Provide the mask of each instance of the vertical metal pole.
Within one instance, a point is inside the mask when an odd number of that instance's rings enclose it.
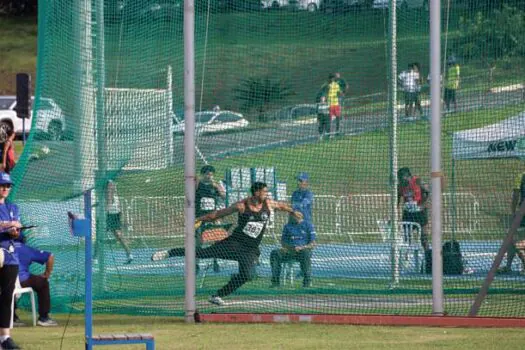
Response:
[[[389,77],[390,87],[389,110],[391,118],[390,137],[391,163],[390,165],[391,201],[391,268],[392,276],[391,287],[396,287],[399,283],[399,275],[400,277],[399,264],[398,225],[397,193],[398,181],[397,177],[398,161],[397,138],[397,126],[398,122],[397,105],[397,45],[396,47],[397,35],[396,0],[390,0],[389,36],[390,42],[390,72]]]
[[[452,157],[451,181],[451,191],[452,193],[450,194],[452,211],[451,216],[452,234],[451,236],[452,240],[456,240],[457,222],[457,201],[456,182],[455,167],[456,165],[454,157]]]
[[[75,100],[74,109],[74,116],[73,120],[74,124],[74,141],[76,156],[76,173],[74,183],[74,192],[79,194],[94,186],[94,170],[95,148],[94,130],[95,126],[95,115],[93,107],[94,96],[92,52],[93,54],[92,29],[92,11],[91,4],[92,0],[74,0],[73,3],[74,41],[79,46],[74,50],[75,76],[76,85],[73,92]]]
[[[195,299],[195,271],[195,236],[194,232],[195,210],[195,102],[195,64],[194,59],[195,55],[194,42],[195,15],[194,0],[185,0],[184,5],[184,88],[185,114],[184,152],[185,196],[185,257],[185,323],[193,323],[196,306]]]
[[[22,118],[22,141],[24,146],[26,142],[26,137],[25,122],[26,118]]]
[[[95,13],[95,24],[93,36],[95,43],[95,54],[96,102],[95,108],[96,122],[96,150],[98,171],[95,177],[96,200],[98,201],[96,208],[96,222],[97,242],[99,266],[97,285],[99,292],[104,290],[103,283],[104,279],[103,274],[105,270],[104,251],[104,240],[106,233],[106,217],[107,161],[106,157],[107,153],[105,111],[105,56],[104,52],[105,48],[104,33],[104,0],[92,0],[95,1],[94,7]]]
[[[432,283],[433,315],[444,315],[443,275],[442,254],[442,241],[441,237],[442,229],[442,190],[441,185],[442,181],[441,160],[441,97],[440,84],[441,38],[440,40],[441,29],[440,0],[430,0],[430,72],[431,82],[430,86],[431,102],[431,173],[432,207],[431,211],[432,233]]]
[[[168,65],[167,70],[167,98],[169,102],[168,109],[168,116],[167,116],[169,127],[167,133],[168,133],[169,147],[168,145],[169,159],[169,166],[172,166],[174,163],[174,156],[175,156],[173,140],[173,124],[174,122],[173,117],[174,113],[173,108],[173,82],[172,84],[173,76],[172,69],[171,65]]]
[[[89,222],[88,231],[85,237],[85,350],[91,350],[93,346],[92,339],[93,320],[92,313],[92,258],[91,260],[92,252],[92,242],[91,240],[92,236],[91,227],[92,214],[91,191],[86,191],[84,194],[84,217]]]

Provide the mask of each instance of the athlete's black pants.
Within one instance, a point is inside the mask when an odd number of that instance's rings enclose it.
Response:
[[[260,254],[259,248],[248,246],[232,236],[225,239],[205,248],[200,247],[196,247],[196,258],[201,259],[214,258],[237,261],[239,265],[239,273],[233,275],[229,282],[215,293],[220,297],[229,295],[254,277],[255,265]],[[185,256],[185,248],[175,248],[168,251],[170,257]]]
[[[0,328],[11,328],[13,292],[14,292],[16,279],[18,274],[18,265],[4,265],[0,270]]]

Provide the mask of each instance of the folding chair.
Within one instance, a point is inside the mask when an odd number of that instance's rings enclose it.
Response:
[[[398,223],[398,233],[401,235],[397,237],[397,246],[399,247],[400,255],[406,257],[405,261],[409,260],[409,255],[411,254],[414,261],[415,273],[421,273],[424,259],[423,255],[424,251],[421,242],[421,225],[415,222],[402,221]],[[387,220],[378,220],[377,223],[383,242],[392,243],[393,236],[391,226],[391,222]]]
[[[229,236],[228,230],[234,225],[230,223],[206,223],[197,229],[197,240],[198,238],[203,246],[208,246],[216,242],[223,240]],[[213,266],[213,258],[212,261],[208,262],[202,274],[200,288],[202,288],[209,269]]]

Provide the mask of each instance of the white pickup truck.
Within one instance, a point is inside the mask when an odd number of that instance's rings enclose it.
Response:
[[[63,138],[66,124],[64,115],[60,107],[55,103],[53,99],[47,98],[41,98],[39,102],[38,114],[36,120],[36,125],[33,126],[33,117],[32,108],[30,111],[30,118],[25,120],[25,133],[28,134],[34,126],[34,131],[38,135],[50,140],[60,140]],[[16,115],[16,96],[0,96],[0,131],[14,130],[17,135],[22,135],[23,131],[23,120]],[[33,105],[34,96],[30,101]]]

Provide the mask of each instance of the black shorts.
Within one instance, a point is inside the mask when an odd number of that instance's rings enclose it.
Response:
[[[121,221],[121,213],[116,213],[118,214],[107,214],[107,218],[106,222],[107,230],[112,231],[121,230],[122,226]]]
[[[256,262],[260,255],[260,251],[258,247],[248,245],[238,239],[237,237],[230,236],[225,239],[205,248],[200,248],[196,250],[196,258],[214,258],[244,262],[250,264]]]
[[[418,98],[418,93],[416,92],[405,92],[404,95],[405,99],[405,103],[406,105],[410,105],[416,103],[416,102]]]
[[[449,89],[445,88],[444,91],[444,101],[447,102],[455,102],[456,100],[456,90],[454,89]]]

